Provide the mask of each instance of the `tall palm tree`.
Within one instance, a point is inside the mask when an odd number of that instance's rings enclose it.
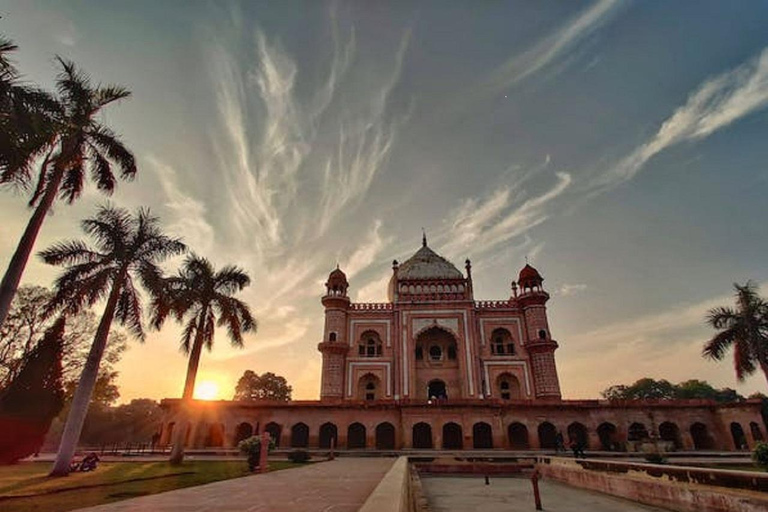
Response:
[[[733,347],[734,364],[737,380],[742,381],[760,367],[768,381],[768,303],[758,295],[757,285],[749,280],[744,286],[734,283],[736,303],[736,308],[726,307],[714,308],[708,312],[707,323],[719,332],[704,346],[703,355],[714,360],[722,360],[729,348]]]
[[[28,185],[31,164],[46,148],[53,136],[56,118],[60,113],[60,105],[50,94],[22,81],[19,73],[10,56],[19,48],[10,40],[0,35],[0,183],[12,182],[16,185]]]
[[[215,326],[227,326],[232,346],[243,347],[242,333],[255,330],[256,323],[247,304],[231,296],[250,284],[250,279],[244,270],[234,266],[226,266],[217,271],[207,259],[193,254],[187,257],[177,275],[164,278],[157,274],[153,279],[156,284],[151,288],[157,291],[152,300],[152,324],[159,329],[170,313],[180,322],[186,320],[181,340],[181,350],[189,356],[188,367],[182,398],[182,414],[186,414],[194,392],[195,382],[203,346],[211,350],[213,345]],[[171,463],[178,464],[182,462],[184,454],[184,435],[188,425],[179,423],[173,435]]]
[[[143,341],[144,335],[142,320],[142,301],[137,288],[136,278],[143,282],[159,272],[156,265],[162,260],[185,251],[186,247],[180,240],[166,236],[160,229],[157,218],[144,209],[138,210],[135,215],[124,209],[105,206],[99,209],[94,217],[82,221],[82,229],[94,240],[92,246],[81,240],[59,242],[39,254],[47,264],[67,266],[55,283],[55,293],[48,308],[50,314],[61,312],[65,314],[75,313],[104,299],[106,304],[76,390],[55,463],[51,475],[66,475],[77,444],[97,377],[112,321],[115,319]]]
[[[4,322],[43,221],[57,196],[70,204],[82,194],[86,173],[90,174],[98,189],[108,194],[114,190],[116,182],[113,166],[118,169],[122,178],[129,179],[135,177],[136,167],[134,156],[123,144],[115,133],[96,119],[104,107],[131,95],[126,89],[116,86],[93,85],[89,77],[77,69],[72,62],[57,58],[62,68],[56,83],[59,106],[54,116],[49,138],[42,143],[34,144],[22,156],[16,155],[11,165],[5,165],[0,173],[0,183],[18,183],[29,186],[32,182],[32,164],[42,158],[29,206],[35,208],[0,285],[0,326]]]

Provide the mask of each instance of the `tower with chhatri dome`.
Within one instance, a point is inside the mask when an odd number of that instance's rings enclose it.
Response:
[[[546,304],[549,296],[543,287],[543,278],[535,268],[527,264],[511,284],[510,296],[504,300],[476,301],[474,297],[470,260],[466,260],[464,273],[429,247],[425,236],[419,250],[401,264],[394,260],[388,290],[388,303],[352,303],[348,295],[349,284],[343,271],[337,268],[329,276],[322,302],[325,308],[325,325],[322,342],[318,346],[323,358],[320,400],[485,400],[491,398],[506,400],[549,400],[562,398],[554,356],[558,345],[551,335],[547,319]]]
[[[511,281],[509,296],[500,300],[476,300],[470,261],[466,260],[463,272],[428,246],[425,235],[421,246],[407,261],[393,261],[386,303],[354,303],[349,296],[350,284],[339,266],[330,272],[321,298],[326,319],[318,347],[322,361],[319,400],[281,402],[259,401],[197,401],[189,419],[177,398],[161,401],[166,413],[160,445],[170,443],[175,425],[191,421],[186,443],[194,448],[231,447],[252,434],[268,432],[281,449],[303,448],[325,450],[332,446],[348,450],[554,450],[559,432],[567,443],[575,442],[591,450],[643,451],[650,443],[668,450],[737,450],[765,439],[760,400],[721,404],[699,400],[649,401],[563,400],[555,356],[559,344],[550,332],[546,306],[549,299],[541,273],[527,263]]]

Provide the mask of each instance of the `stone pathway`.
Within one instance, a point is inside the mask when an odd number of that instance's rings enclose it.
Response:
[[[495,512],[533,511],[535,509],[531,481],[527,478],[490,477],[490,485],[485,486],[483,476],[455,477],[442,477],[422,476],[421,482],[432,512],[463,512],[470,511]],[[593,512],[644,512],[665,510],[595,492],[576,488],[546,480],[540,480],[539,484],[543,510],[550,512],[588,511]]]
[[[333,461],[312,464],[304,467],[228,480],[123,501],[80,510],[91,512],[149,512],[164,511],[193,512],[216,511],[281,512],[353,512],[358,510],[396,460],[392,458],[341,458]]]

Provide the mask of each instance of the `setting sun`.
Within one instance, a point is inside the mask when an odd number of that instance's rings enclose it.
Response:
[[[196,399],[207,400],[215,400],[220,398],[220,393],[219,385],[212,381],[202,381],[196,385],[194,396]]]

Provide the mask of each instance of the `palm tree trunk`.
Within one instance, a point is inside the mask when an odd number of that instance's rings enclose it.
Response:
[[[26,265],[44,220],[54,201],[64,174],[64,168],[56,166],[51,180],[46,188],[46,191],[30,219],[0,285],[0,327],[2,326],[8,314]]]
[[[73,399],[71,407],[63,433],[56,459],[50,476],[65,476],[69,474],[71,464],[80,436],[97,379],[101,360],[107,344],[109,332],[116,308],[120,293],[127,271],[122,270],[113,284],[110,294],[76,390]]]
[[[193,346],[189,356],[188,366],[181,404],[180,425],[173,433],[172,450],[171,455],[169,460],[171,464],[178,465],[183,461],[184,455],[184,448],[187,430],[191,424],[189,420],[190,412],[190,406],[192,401],[197,373],[204,339],[204,331],[205,319],[207,315],[207,308],[204,308],[201,314],[197,329]]]
[[[762,362],[761,360],[760,365],[766,379],[767,382],[768,380],[768,363]]]

